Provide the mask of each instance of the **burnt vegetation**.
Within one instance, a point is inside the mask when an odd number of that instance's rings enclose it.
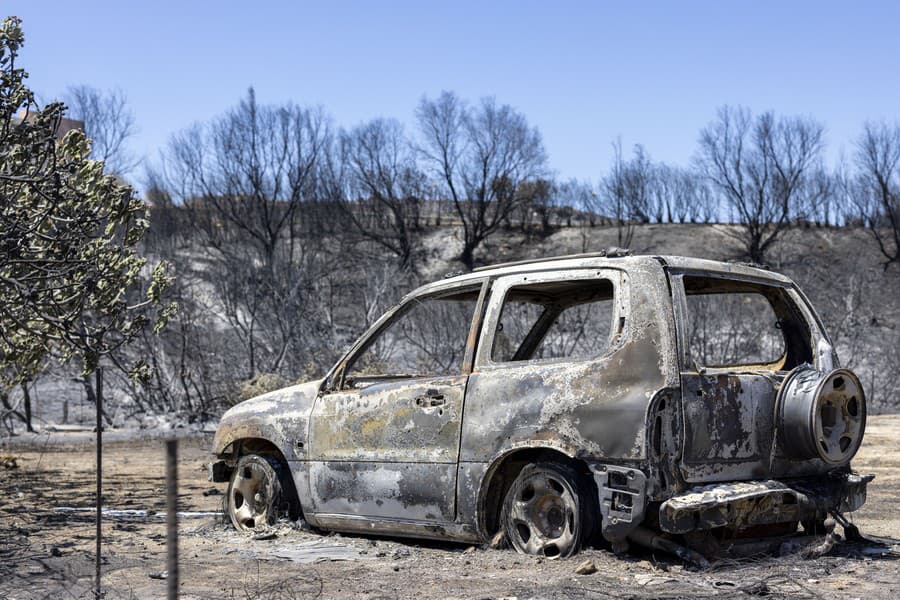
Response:
[[[471,103],[451,92],[420,100],[409,126],[381,117],[346,129],[336,125],[322,108],[260,104],[252,91],[222,116],[176,134],[142,178],[143,198],[150,210],[150,225],[141,250],[153,261],[168,261],[176,278],[169,292],[179,309],[160,336],[144,331],[106,357],[110,423],[155,423],[152,416],[164,414],[186,422],[208,422],[239,399],[323,374],[354,339],[411,288],[449,273],[501,261],[594,251],[615,245],[650,254],[678,254],[765,264],[796,279],[820,311],[845,364],[861,373],[873,411],[897,410],[900,390],[898,249],[900,242],[900,126],[884,123],[865,123],[848,164],[833,170],[824,164],[824,125],[812,119],[724,107],[700,133],[696,154],[685,167],[659,163],[640,145],[628,151],[616,140],[612,162],[592,181],[559,181],[550,169],[540,133],[521,112],[490,97]],[[56,421],[68,419],[69,403],[85,402],[84,392],[67,383],[79,374],[55,366],[0,390],[0,419],[9,433],[35,418]],[[729,355],[764,344],[762,335],[698,327],[696,344]],[[120,93],[106,103],[86,87],[77,96],[90,133],[90,107],[107,106],[106,118],[129,117]],[[99,149],[113,154],[102,157],[125,173],[136,164],[132,156],[114,157],[134,123],[128,119]],[[31,414],[35,396],[70,399],[48,401],[41,417]],[[128,366],[139,360],[146,365],[142,381],[129,376]]]

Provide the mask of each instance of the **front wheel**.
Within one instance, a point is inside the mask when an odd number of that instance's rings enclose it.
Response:
[[[565,558],[577,553],[585,539],[590,535],[593,521],[579,475],[568,466],[554,463],[533,463],[525,466],[513,482],[504,500],[501,516],[502,525],[511,544],[519,553],[556,558]]]
[[[238,531],[251,532],[263,529],[274,523],[282,500],[282,486],[275,468],[281,466],[277,463],[273,464],[262,456],[250,454],[240,458],[232,474],[226,497],[228,515],[233,525]]]

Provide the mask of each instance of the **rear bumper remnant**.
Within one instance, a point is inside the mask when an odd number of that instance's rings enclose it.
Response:
[[[660,527],[665,532],[678,534],[724,527],[740,529],[758,525],[793,522],[824,517],[831,511],[851,512],[861,507],[866,501],[866,487],[875,475],[862,476],[845,472],[836,472],[823,477],[780,481],[774,480],[728,483],[696,487],[663,503],[659,510]]]

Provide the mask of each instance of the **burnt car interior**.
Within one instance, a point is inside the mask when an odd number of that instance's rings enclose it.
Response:
[[[614,290],[612,282],[606,279],[583,281],[562,281],[515,287],[511,288],[505,297],[491,352],[491,360],[498,363],[534,360],[573,359],[586,359],[601,355],[608,349],[611,337],[614,302]]]
[[[737,370],[764,370],[787,371],[805,363],[812,363],[811,335],[807,323],[784,288],[744,281],[700,276],[685,276],[683,280],[687,307],[687,340],[690,357],[698,368],[717,368]]]

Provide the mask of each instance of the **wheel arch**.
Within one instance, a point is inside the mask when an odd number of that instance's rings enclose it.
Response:
[[[476,517],[477,529],[484,539],[490,539],[499,529],[500,517],[503,501],[510,486],[523,467],[530,463],[539,462],[551,462],[569,465],[584,477],[586,483],[593,487],[595,486],[586,462],[576,457],[574,453],[561,446],[542,445],[538,446],[531,445],[510,449],[496,457],[490,464],[482,479],[478,499]]]
[[[275,443],[268,439],[260,437],[245,437],[233,440],[224,450],[232,449],[230,453],[235,461],[242,456],[249,454],[256,454],[276,458],[287,466],[287,460],[279,446]]]
[[[228,461],[234,469],[242,456],[255,455],[275,461],[279,465],[276,470],[286,502],[287,512],[292,520],[304,517],[304,510],[298,494],[297,485],[289,463],[281,448],[271,440],[261,437],[245,437],[235,439],[219,451],[219,455],[230,451]]]

